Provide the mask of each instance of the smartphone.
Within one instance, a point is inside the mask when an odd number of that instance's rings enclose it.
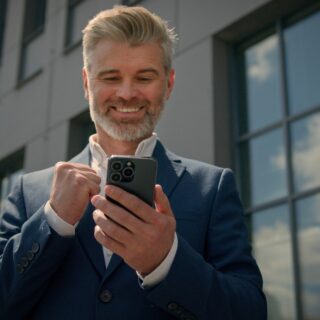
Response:
[[[108,161],[107,178],[106,184],[117,186],[138,197],[154,208],[154,188],[156,183],[157,167],[157,162],[154,158],[148,157],[122,156],[117,156],[115,155],[110,157]]]

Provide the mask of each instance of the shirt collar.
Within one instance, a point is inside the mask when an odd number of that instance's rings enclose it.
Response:
[[[135,156],[144,157],[151,157],[155,147],[157,140],[157,135],[158,134],[154,133],[149,137],[141,141],[138,146],[135,153]],[[89,137],[89,146],[92,157],[92,161],[97,163],[99,165],[103,163],[108,159],[110,155],[107,155],[102,148],[95,140],[95,134],[94,134]]]

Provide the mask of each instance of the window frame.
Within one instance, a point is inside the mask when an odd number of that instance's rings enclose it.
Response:
[[[30,9],[28,6],[32,0],[25,0],[24,7],[24,16],[22,36],[20,54],[17,82],[17,89],[23,85],[28,82],[42,73],[42,67],[40,67],[29,75],[24,75],[24,71],[26,64],[25,57],[26,51],[29,45],[45,31],[46,17],[47,0],[42,0],[43,4],[41,22],[38,26],[31,31],[27,33],[27,24],[31,22],[28,19],[30,15]]]
[[[64,54],[66,54],[73,50],[81,45],[82,40],[81,37],[78,41],[72,42],[73,23],[74,15],[74,11],[77,7],[78,5],[82,3],[87,0],[68,0],[67,7],[66,11],[67,10],[65,27],[64,48]]]
[[[320,185],[303,191],[295,191],[294,188],[292,158],[292,144],[290,130],[291,125],[295,121],[303,119],[309,116],[320,112],[320,104],[290,115],[289,106],[284,38],[284,31],[289,27],[315,13],[320,11],[320,2],[287,15],[282,15],[275,19],[273,25],[269,24],[256,35],[248,37],[234,46],[232,55],[233,63],[233,84],[235,88],[235,95],[240,99],[234,99],[231,112],[233,121],[236,125],[233,131],[233,136],[234,156],[236,171],[242,197],[247,196],[245,188],[247,182],[248,172],[243,168],[241,156],[241,145],[276,129],[281,129],[284,135],[284,147],[286,158],[286,173],[287,195],[282,197],[253,206],[245,207],[244,210],[247,223],[250,228],[250,216],[261,211],[273,208],[282,205],[288,205],[289,215],[289,228],[291,236],[292,265],[293,271],[295,314],[296,313],[297,319],[303,319],[303,314],[301,278],[297,218],[297,211],[295,205],[297,201],[320,193]],[[281,102],[282,116],[279,121],[275,121],[260,128],[241,134],[239,121],[240,117],[240,111],[245,109],[242,104],[246,104],[245,97],[245,73],[244,58],[240,57],[242,52],[253,45],[264,39],[271,34],[278,34],[279,44],[279,58],[282,104]]]

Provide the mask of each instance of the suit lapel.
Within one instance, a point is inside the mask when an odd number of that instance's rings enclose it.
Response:
[[[179,180],[184,172],[185,168],[181,163],[181,160],[175,155],[164,148],[158,140],[154,151],[153,156],[157,161],[158,165],[157,178],[157,183],[161,185],[166,195],[167,195],[169,198]]]

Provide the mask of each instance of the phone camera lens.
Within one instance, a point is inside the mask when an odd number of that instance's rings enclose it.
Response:
[[[111,176],[111,181],[116,182],[122,181],[121,180],[121,174],[117,172],[116,173],[112,173]]]
[[[126,167],[123,171],[123,173],[122,171],[124,177],[128,179],[133,177],[134,173],[134,171],[132,167]]]
[[[122,168],[122,163],[120,161],[116,161],[112,163],[112,169],[115,171],[120,171]]]

